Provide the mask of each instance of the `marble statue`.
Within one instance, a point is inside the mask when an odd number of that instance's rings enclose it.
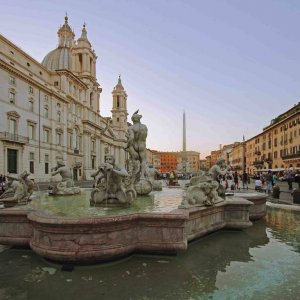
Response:
[[[0,196],[0,202],[3,202],[6,207],[9,206],[13,206],[19,204],[25,204],[29,201],[31,201],[31,196],[33,192],[34,182],[30,179],[27,177],[31,174],[26,171],[24,171],[17,177],[9,175],[7,175],[8,181],[7,188],[5,192]]]
[[[119,205],[126,206],[130,204],[132,200],[136,197],[135,190],[126,189],[126,188],[122,180],[128,177],[128,173],[125,168],[115,165],[115,159],[113,155],[106,155],[105,162],[98,167],[97,171],[90,175],[95,179],[94,189],[91,193],[90,205],[95,205],[112,206]]]
[[[72,178],[72,174],[70,170],[65,164],[62,160],[57,160],[57,166],[51,169],[52,173],[51,172],[51,176],[56,176],[54,175],[60,174],[61,178],[62,178],[61,181],[55,184],[51,187],[51,191],[48,193],[51,195],[72,195],[80,193],[80,188],[75,186],[74,187],[74,182]]]
[[[143,116],[137,113],[140,111],[136,111],[131,118],[133,125],[129,126],[126,136],[127,138],[127,145],[125,149],[129,154],[129,160],[127,163],[129,172],[130,180],[134,187],[137,193],[141,195],[146,195],[152,191],[152,186],[151,181],[147,178],[146,169],[146,141],[148,130],[146,125],[142,124],[140,120]]]
[[[221,158],[219,159],[218,159],[215,165],[211,167],[209,171],[208,170],[208,175],[210,176],[212,180],[219,182],[218,193],[220,197],[225,198],[225,188],[221,185],[219,180],[219,176],[223,176],[230,172],[230,166],[226,166],[225,160]]]
[[[224,201],[219,195],[218,192],[219,183],[217,181],[213,180],[208,176],[207,177],[203,171],[199,176],[193,177],[191,180],[190,185],[187,190],[180,207],[185,207],[190,205],[207,206],[211,206],[218,202]]]
[[[155,191],[161,191],[162,189],[162,182],[158,180],[155,180],[155,175],[158,175],[159,173],[152,165],[148,165],[150,166],[147,166],[146,173],[148,177],[151,182],[152,186],[152,189]]]

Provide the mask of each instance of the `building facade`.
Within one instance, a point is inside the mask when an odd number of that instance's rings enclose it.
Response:
[[[182,152],[184,151],[176,152],[165,152],[155,151],[154,157],[154,161],[156,159],[158,164],[159,161],[160,163],[160,168],[155,168],[161,172],[159,173],[168,173],[174,171],[181,173],[182,172],[183,173],[182,167],[182,163],[183,157],[186,161],[185,165],[187,169],[183,171],[189,173],[196,173],[199,171],[200,167],[200,153],[195,151],[188,151]],[[155,162],[154,165],[156,165]]]
[[[100,96],[102,89],[96,78],[96,63],[97,57],[88,39],[85,25],[83,25],[81,36],[75,41],[75,35],[68,23],[69,18],[65,17],[64,25],[58,29],[58,47],[45,56],[41,64],[0,34],[0,101],[1,105],[0,118],[1,129],[0,136],[0,173],[6,174],[11,173],[16,174],[26,170],[31,172],[36,181],[49,181],[51,168],[55,166],[57,159],[62,159],[73,171],[73,179],[91,179],[90,174],[100,163],[104,162],[105,155],[111,154],[115,156],[117,164],[125,165],[125,152],[127,124],[127,95],[120,78],[112,93],[112,117],[104,117],[100,115]]]
[[[269,125],[263,129],[263,131],[259,134],[246,141],[246,168],[249,173],[254,174],[255,172],[267,169],[277,169],[296,168],[300,168],[300,102],[287,111],[273,119]]]

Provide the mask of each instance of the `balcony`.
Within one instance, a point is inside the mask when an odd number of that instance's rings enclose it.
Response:
[[[263,168],[264,164],[264,161],[262,160],[258,160],[253,162],[253,166],[258,169],[259,169]]]
[[[17,143],[24,144],[28,143],[29,141],[28,137],[23,136],[7,132],[0,132],[0,140]]]
[[[284,155],[282,156],[282,160],[295,159],[300,159],[300,152],[294,154]]]

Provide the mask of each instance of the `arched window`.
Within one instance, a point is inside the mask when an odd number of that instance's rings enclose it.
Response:
[[[93,93],[90,93],[90,107],[93,108]]]

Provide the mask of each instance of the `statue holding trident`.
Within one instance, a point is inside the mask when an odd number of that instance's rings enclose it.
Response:
[[[127,145],[125,149],[130,155],[129,165],[128,169],[133,170],[130,175],[133,180],[135,184],[135,188],[138,194],[147,194],[151,192],[152,188],[151,182],[146,177],[146,164],[147,160],[146,153],[146,140],[148,132],[147,126],[141,123],[140,119],[142,118],[142,115],[138,114],[139,110],[138,110],[132,115],[131,119],[134,125],[129,126],[127,133]]]

